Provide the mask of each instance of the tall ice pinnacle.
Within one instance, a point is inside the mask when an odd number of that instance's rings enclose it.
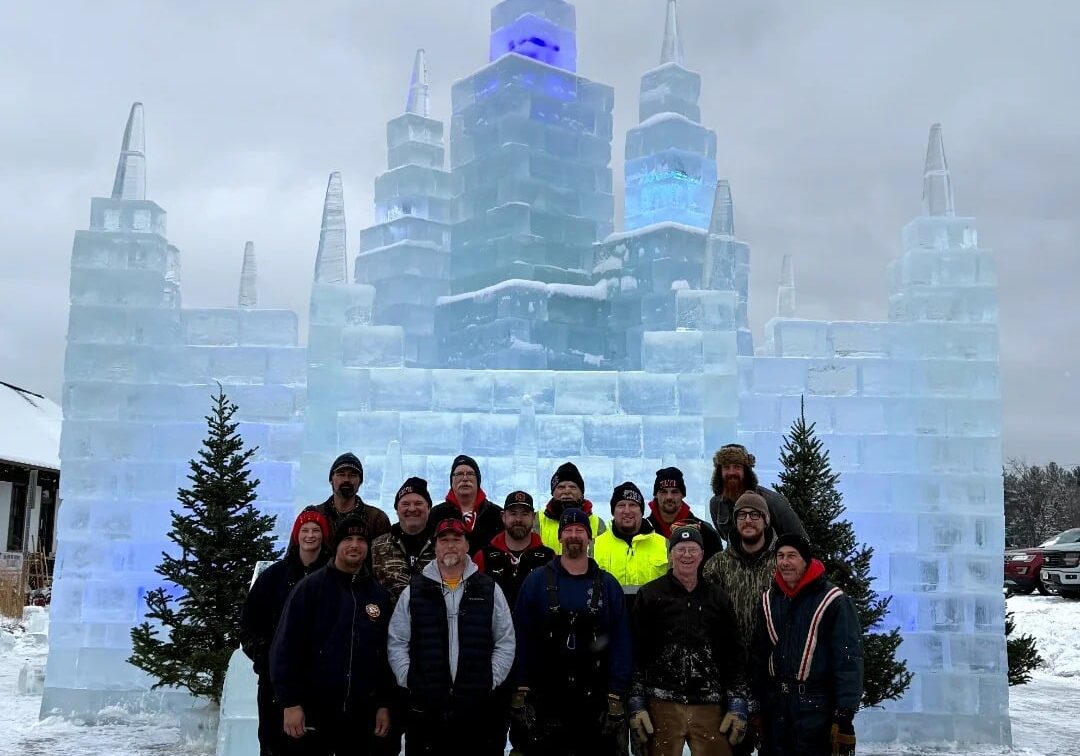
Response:
[[[238,308],[255,308],[257,304],[257,293],[256,282],[257,272],[254,243],[249,241],[245,243],[238,300]]]
[[[146,200],[146,171],[144,119],[143,104],[135,101],[131,108],[124,133],[112,193],[112,199],[133,200]]]
[[[314,279],[315,283],[328,283],[335,284],[347,282],[346,237],[342,178],[340,172],[335,171],[330,174],[325,197]]]
[[[777,299],[777,318],[796,318],[796,295],[793,260],[792,255],[788,254],[782,257],[780,278]]]
[[[947,164],[943,145],[941,123],[931,125],[923,181],[923,194],[922,201],[924,214],[930,216],[955,216],[954,199],[950,173]]]
[[[672,63],[684,66],[684,51],[679,28],[677,4],[677,0],[668,0],[666,23],[661,56],[661,65]]]
[[[709,231],[709,236],[735,237],[734,219],[733,201],[729,180],[722,179],[717,182]]]
[[[422,116],[426,118],[430,117],[430,86],[425,49],[417,49],[410,84],[406,112]]]

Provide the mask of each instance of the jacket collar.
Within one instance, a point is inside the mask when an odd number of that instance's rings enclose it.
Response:
[[[488,500],[486,494],[482,488],[478,488],[474,513],[479,514]],[[445,500],[455,506],[461,512],[461,506],[456,496],[455,492],[451,489],[447,494]]]
[[[544,515],[553,520],[559,520],[563,512],[567,507],[568,503],[550,499],[544,511]],[[584,498],[579,507],[588,515],[592,514],[593,505],[591,501]]]
[[[816,559],[812,559],[810,564],[799,583],[793,589],[788,587],[778,568],[775,574],[775,583],[788,599],[793,599],[810,584],[825,576],[825,569],[823,563]]]
[[[506,531],[502,531],[494,537],[490,543],[490,547],[508,554],[513,554],[506,543]],[[543,542],[541,536],[535,532],[530,533],[530,542],[525,551],[531,551],[539,548],[543,546]]]
[[[750,564],[755,563],[771,554],[773,550],[774,543],[777,537],[771,527],[765,530],[765,543],[762,549],[752,554],[746,552],[742,546],[741,538],[736,538],[732,540],[729,546],[733,555],[741,561]]]

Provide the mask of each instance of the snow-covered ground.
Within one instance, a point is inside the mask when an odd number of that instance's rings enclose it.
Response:
[[[179,744],[180,736],[176,723],[165,717],[127,714],[121,711],[103,712],[105,724],[90,727],[53,717],[39,722],[40,693],[20,693],[20,674],[26,666],[43,668],[47,651],[43,630],[47,630],[47,616],[18,623],[0,621],[0,756],[132,756],[144,754],[182,754],[186,756],[209,756],[207,749]],[[996,756],[1007,753],[1023,756],[1074,756],[1080,752],[1080,601],[1037,596],[1014,596],[1008,600],[1008,607],[1015,615],[1018,632],[1032,634],[1038,639],[1039,649],[1047,664],[1028,685],[1011,688],[1011,707],[1015,750],[995,749],[958,749],[952,752],[978,756]],[[904,746],[883,748],[860,745],[859,753],[881,756],[912,756],[941,752]]]

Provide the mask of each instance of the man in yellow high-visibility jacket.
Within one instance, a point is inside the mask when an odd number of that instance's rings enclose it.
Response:
[[[655,532],[649,522],[644,520],[645,502],[643,495],[635,484],[628,481],[616,487],[611,497],[612,527],[596,539],[594,549],[594,558],[601,568],[612,574],[629,595],[635,594],[638,587],[666,574],[669,565],[668,558],[667,539]]]
[[[562,514],[566,509],[573,508],[582,509],[588,517],[592,533],[594,537],[605,532],[605,525],[602,519],[592,512],[593,504],[584,496],[585,484],[581,473],[573,463],[566,462],[557,469],[550,481],[551,498],[543,511],[537,514],[535,529],[539,534],[544,545],[554,550],[557,556],[562,554],[562,545],[559,538],[559,525]]]

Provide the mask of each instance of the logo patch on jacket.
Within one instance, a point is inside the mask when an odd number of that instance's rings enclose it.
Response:
[[[369,618],[374,621],[378,619],[381,615],[381,609],[376,603],[370,603],[365,606],[365,611]]]

